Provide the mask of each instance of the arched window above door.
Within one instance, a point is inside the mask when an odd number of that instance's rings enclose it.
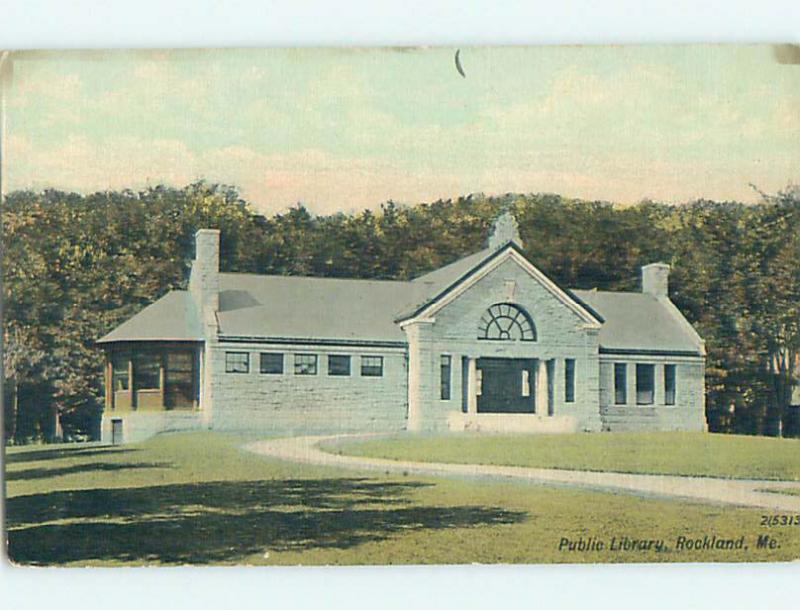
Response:
[[[499,303],[491,306],[482,316],[478,329],[478,340],[530,341],[535,341],[537,337],[534,324],[528,313],[522,307],[509,303]]]

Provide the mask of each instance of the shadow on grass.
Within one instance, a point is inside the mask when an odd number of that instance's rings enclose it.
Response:
[[[410,493],[426,484],[414,482],[391,482],[358,478],[233,482],[219,482],[135,488],[66,491],[15,497],[7,500],[9,555],[13,562],[26,564],[47,565],[98,560],[204,564],[233,561],[254,553],[291,550],[345,549],[369,542],[383,540],[402,532],[510,524],[525,520],[525,513],[490,507],[460,506],[443,507],[414,505]],[[61,524],[51,523],[62,518],[74,521]]]
[[[26,451],[12,452],[6,451],[5,462],[9,464],[67,458],[79,458],[99,456],[107,456],[138,451],[138,449],[125,449],[109,447],[82,447],[66,448],[62,447],[47,449]]]
[[[8,481],[15,481],[40,479],[66,475],[93,472],[111,472],[123,470],[153,468],[168,468],[173,467],[168,463],[118,463],[97,462],[95,463],[85,463],[61,467],[47,468],[32,468],[23,470],[7,471],[4,478]]]

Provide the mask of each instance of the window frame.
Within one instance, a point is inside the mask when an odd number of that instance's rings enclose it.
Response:
[[[665,406],[675,406],[677,403],[677,365],[672,363],[666,363],[663,368],[664,384],[664,402]],[[670,388],[668,384],[670,377],[666,372],[671,369],[671,379],[672,383]]]
[[[538,335],[535,323],[529,313],[519,304],[508,302],[499,302],[492,305],[483,313],[478,326],[477,340],[482,341],[511,341],[534,342],[538,340]],[[505,320],[511,320],[504,330],[500,323],[506,324]],[[496,334],[498,336],[490,336]]]
[[[636,399],[636,406],[651,406],[655,404],[655,393],[656,389],[655,374],[655,364],[651,363],[636,363],[635,368],[635,373],[636,377],[635,381]],[[649,390],[645,389],[640,389],[640,379],[646,376],[640,374],[640,372],[645,370],[650,371],[650,386]],[[650,395],[649,400],[642,400],[640,396],[649,391]]]
[[[628,393],[627,389],[628,375],[628,363],[622,362],[614,362],[613,373],[614,401],[614,405],[628,405]],[[617,382],[621,377],[621,387]],[[620,397],[619,392],[621,392],[622,400],[619,400]]]
[[[168,348],[163,351],[164,373],[163,404],[165,409],[190,409],[197,407],[199,389],[197,379],[199,364],[196,350],[188,348]]]
[[[344,354],[328,354],[327,359],[328,368],[327,373],[328,376],[344,377],[348,377],[352,375],[352,359],[350,355]],[[333,370],[332,366],[331,366],[333,359],[346,359],[347,366],[346,367],[346,372],[332,372]]]
[[[314,376],[318,375],[319,369],[319,361],[318,354],[310,353],[294,353],[293,370],[293,374],[299,376]],[[313,363],[313,371],[307,372],[303,372],[301,368],[299,368],[305,365],[299,360],[302,358],[309,358],[309,360],[306,364]]]
[[[575,379],[577,372],[578,364],[575,360],[575,358],[564,358],[564,402],[571,404],[575,402]]]
[[[164,367],[164,357],[162,351],[146,350],[135,351],[132,353],[133,375],[133,380],[132,387],[135,392],[155,392],[163,390],[162,373]],[[155,377],[156,381],[155,385],[146,386],[142,384],[142,379],[147,375],[142,373],[145,363],[150,366],[155,368]],[[154,371],[150,371],[151,376]]]
[[[132,354],[128,352],[116,352],[111,354],[111,384],[112,392],[128,392],[132,391],[130,374],[132,366],[131,367]],[[116,381],[124,379],[124,387],[116,388]],[[118,364],[123,366],[117,366]]]
[[[226,374],[249,374],[250,370],[250,353],[246,351],[225,351],[225,370]],[[244,364],[245,366],[244,370],[234,370],[234,364],[229,358],[233,356],[244,356]]]
[[[521,374],[520,378],[521,384],[520,393],[522,398],[530,398],[531,396],[530,371],[527,368],[521,369]]]
[[[362,355],[360,361],[360,377],[368,377],[379,378],[384,376],[384,357],[379,355]],[[374,365],[367,365],[365,361],[369,359],[376,359],[380,363],[378,368]],[[378,369],[378,373],[364,372],[370,369]]]
[[[272,375],[283,375],[285,371],[285,354],[282,352],[259,352],[259,374]],[[265,357],[279,357],[280,359],[280,365],[279,370],[265,370]],[[277,361],[277,359],[272,364],[274,365]]]
[[[452,400],[452,356],[448,354],[440,354],[440,400],[447,401]]]

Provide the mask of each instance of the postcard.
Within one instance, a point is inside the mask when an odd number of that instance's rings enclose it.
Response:
[[[2,88],[0,162],[3,209],[3,396],[6,553],[19,566],[327,565],[714,562],[779,562],[800,560],[800,51],[793,45],[653,45],[645,46],[467,47],[4,52],[0,57]]]

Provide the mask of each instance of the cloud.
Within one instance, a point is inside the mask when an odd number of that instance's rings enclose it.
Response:
[[[11,136],[7,143],[7,176],[10,189],[55,187],[84,192],[110,189],[137,188],[160,183],[182,185],[200,179],[240,186],[244,196],[263,212],[280,211],[300,200],[317,213],[373,208],[390,199],[407,204],[472,193],[501,194],[507,192],[555,192],[588,199],[598,198],[628,203],[648,198],[684,201],[700,197],[754,200],[747,183],[750,176],[732,182],[728,168],[695,167],[689,162],[643,161],[636,157],[587,156],[579,163],[556,168],[545,167],[544,161],[523,167],[510,167],[499,163],[471,172],[444,169],[433,165],[414,170],[374,158],[344,158],[313,149],[285,154],[265,154],[243,146],[231,146],[204,152],[192,151],[183,141],[166,139],[112,138],[96,143],[84,137],[72,137],[60,145],[45,149],[36,147],[24,136]],[[788,177],[778,174],[777,178],[760,182],[760,187],[774,190],[783,187]]]
[[[573,196],[631,202],[646,197],[679,202],[697,197],[754,199],[747,182],[775,191],[796,176],[800,137],[799,102],[789,80],[780,96],[771,90],[773,81],[766,77],[745,88],[726,69],[706,77],[702,52],[687,71],[678,55],[675,64],[631,61],[653,56],[621,49],[613,61],[596,59],[611,49],[576,56],[569,50],[544,52],[523,71],[516,70],[531,49],[507,63],[491,59],[514,50],[475,51],[467,80],[454,75],[450,50],[440,58],[452,80],[443,79],[430,50],[403,55],[377,52],[219,52],[178,58],[151,54],[83,65],[73,72],[76,61],[28,67],[12,91],[5,171],[11,188],[54,187],[84,191],[140,187],[161,182],[182,185],[200,178],[234,184],[263,211],[274,211],[302,200],[319,213],[375,206],[389,199],[413,203],[475,192],[495,193],[551,191]]]
[[[122,188],[150,182],[155,183],[163,181],[174,184],[185,184],[193,179],[193,155],[182,142],[156,139],[147,141],[123,137],[94,142],[83,136],[70,136],[64,142],[47,148],[35,145],[26,136],[12,135],[8,137],[4,168],[10,189],[19,188],[43,188],[54,187],[84,192],[89,191]]]
[[[8,93],[8,104],[9,108],[19,109],[29,107],[43,98],[51,99],[63,103],[73,102],[79,99],[81,94],[82,82],[80,77],[77,73],[49,74],[47,78],[42,78],[35,74],[31,74],[26,71],[17,70],[14,74]]]
[[[771,122],[776,133],[792,139],[796,142],[800,140],[800,97],[784,98],[775,101],[771,117]]]

